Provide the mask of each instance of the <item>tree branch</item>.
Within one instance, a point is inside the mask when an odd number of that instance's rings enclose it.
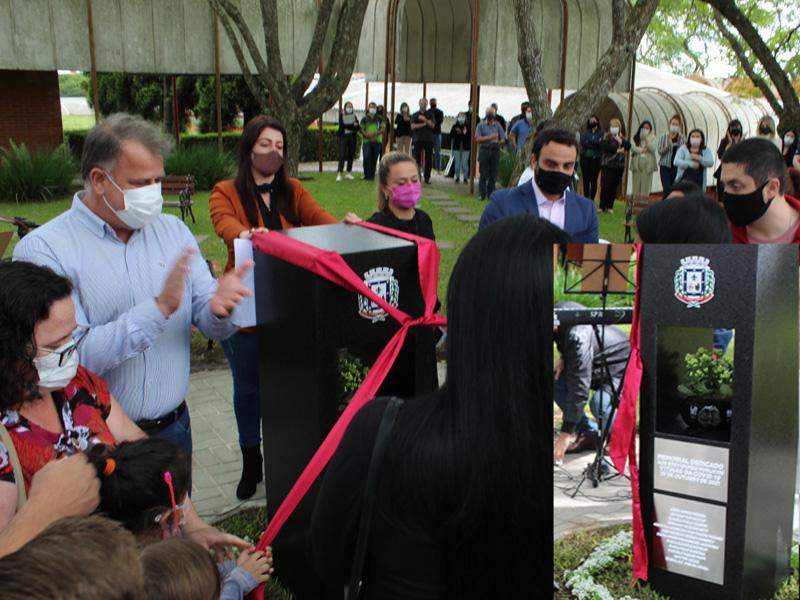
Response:
[[[554,115],[554,119],[562,126],[571,130],[579,130],[590,114],[596,110],[602,99],[606,97],[620,77],[626,67],[634,58],[636,49],[644,34],[658,7],[659,0],[639,0],[629,11],[627,18],[624,18],[624,0],[613,0],[614,32],[623,29],[621,37],[615,34],[612,42],[598,61],[593,73],[580,89],[561,104]]]
[[[300,73],[292,86],[292,95],[299,101],[313,80],[313,77],[320,63],[320,58],[332,13],[335,0],[322,0],[318,13],[314,31],[309,49],[303,66]]]
[[[783,107],[780,102],[774,94],[770,86],[755,70],[749,59],[745,50],[742,46],[737,38],[727,28],[720,13],[714,8],[713,17],[716,25],[722,36],[727,41],[747,75],[756,86],[762,93],[767,101],[775,112],[779,117],[783,112]]]
[[[781,111],[788,111],[794,114],[800,113],[800,100],[792,85],[787,73],[781,66],[773,53],[761,37],[758,31],[753,24],[739,8],[733,0],[701,0],[718,11],[736,30],[750,49],[755,57],[761,65],[780,96],[782,102]],[[750,65],[749,61],[743,61],[742,66],[746,69],[745,64]],[[754,78],[753,83],[763,90]],[[737,52],[737,57],[741,56]],[[770,102],[771,106],[776,107]]]
[[[240,11],[230,0],[208,0],[212,5],[217,7],[217,12],[220,16],[220,20],[224,22],[228,20],[232,21],[241,35],[260,77],[265,80],[267,87],[274,96],[279,96],[288,91],[285,80],[276,79],[268,67],[258,47],[248,26],[245,22]],[[237,55],[240,65],[245,63],[240,59]],[[280,61],[280,55],[275,59]]]
[[[705,67],[699,59],[696,53],[693,52],[689,46],[689,41],[685,37],[682,41],[682,46],[685,54],[694,62],[696,71],[703,75],[704,75]]]
[[[298,103],[302,108],[302,113],[308,122],[316,118],[333,104],[336,98],[340,97],[345,90],[350,81],[355,63],[364,17],[369,0],[343,0],[336,29],[335,39],[330,58],[322,74],[316,87]]]
[[[279,81],[282,85],[280,91],[282,95],[289,93],[288,86],[282,64],[279,32],[280,28],[278,17],[276,0],[261,0],[260,3],[265,44],[266,55],[268,60],[267,67],[272,77],[275,81]]]
[[[228,18],[221,12],[221,8],[217,0],[209,0],[211,7],[217,15],[225,30],[233,50],[242,70],[243,77],[248,87],[262,110],[266,112],[267,108],[266,96],[260,84],[253,75],[250,70],[240,44]]]

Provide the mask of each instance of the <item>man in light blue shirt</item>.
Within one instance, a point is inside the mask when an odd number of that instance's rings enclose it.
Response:
[[[160,179],[164,174],[163,159],[170,147],[156,126],[130,114],[115,114],[96,126],[86,138],[81,167],[86,189],[76,194],[71,208],[29,234],[16,247],[12,258],[45,265],[73,281],[77,323],[90,328],[80,344],[81,363],[107,380],[110,391],[129,416],[149,435],[156,435],[179,444],[191,456],[191,430],[186,402],[190,363],[190,337],[193,323],[210,339],[224,340],[238,330],[229,318],[235,306],[249,293],[239,280],[252,264],[215,282],[201,256],[193,234],[177,217],[161,213]]]

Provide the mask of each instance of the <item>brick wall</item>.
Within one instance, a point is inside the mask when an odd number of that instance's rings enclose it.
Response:
[[[0,147],[7,147],[9,138],[18,144],[25,143],[29,149],[52,148],[59,146],[63,141],[58,76],[56,71],[22,71],[0,70]]]

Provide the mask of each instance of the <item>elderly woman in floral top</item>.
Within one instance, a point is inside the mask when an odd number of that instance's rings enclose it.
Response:
[[[94,444],[115,445],[119,442],[142,438],[146,435],[125,413],[112,396],[103,380],[80,365],[78,357],[80,334],[76,335],[75,307],[71,298],[72,286],[69,280],[44,267],[24,262],[0,262],[0,402],[0,421],[6,430],[20,463],[22,482],[15,475],[8,446],[0,442],[0,532],[9,525],[19,508],[17,486],[23,485],[29,493],[33,477],[51,461],[86,451]],[[245,548],[250,544],[207,526],[191,508],[187,516],[187,533],[196,532],[195,540],[208,546],[233,544]]]

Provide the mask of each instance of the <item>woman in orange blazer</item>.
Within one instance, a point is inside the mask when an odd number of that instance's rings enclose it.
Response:
[[[215,231],[229,248],[225,272],[234,268],[234,239],[239,238],[250,238],[255,231],[288,229],[293,227],[329,224],[339,222],[319,205],[298,179],[288,177],[283,158],[286,151],[286,133],[279,121],[266,116],[257,116],[246,124],[241,138],[236,178],[216,183],[210,197],[210,214]],[[252,330],[241,330],[222,344],[233,374],[233,401],[243,459],[243,472],[236,493],[239,499],[250,498],[255,492],[257,484],[263,479],[263,465],[260,450],[260,405],[257,337]],[[354,222],[361,219],[349,212],[344,222]]]

